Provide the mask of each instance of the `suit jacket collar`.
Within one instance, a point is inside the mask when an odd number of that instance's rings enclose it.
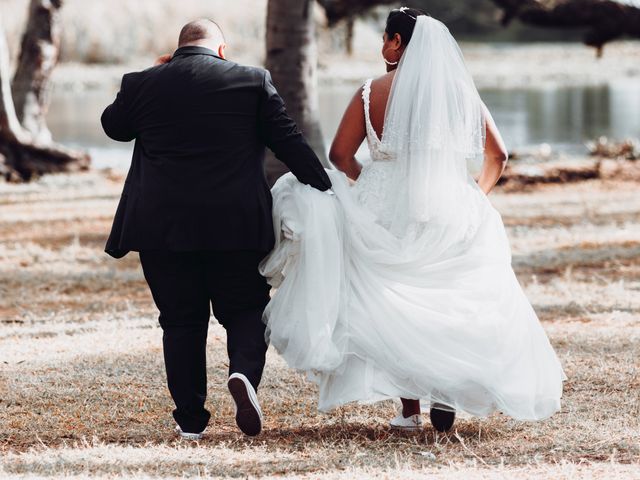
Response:
[[[174,53],[172,57],[187,55],[206,55],[214,57],[221,60],[225,60],[220,57],[212,50],[208,48],[199,46],[186,46],[177,49]]]

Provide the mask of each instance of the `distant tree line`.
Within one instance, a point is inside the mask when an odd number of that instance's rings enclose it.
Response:
[[[531,41],[536,40],[582,40],[585,44],[595,47],[600,51],[607,42],[620,38],[640,38],[640,7],[636,4],[615,0],[411,0],[400,2],[394,0],[318,0],[325,8],[330,24],[334,24],[342,20],[368,14],[377,5],[396,6],[402,3],[407,6],[421,9],[444,22],[457,37],[481,35],[483,40],[487,40],[487,34],[494,34],[498,39]],[[509,27],[506,31],[500,32],[499,28]]]
[[[502,10],[491,0],[406,0],[403,5],[420,9],[445,23],[456,38],[463,40],[497,41],[512,42],[551,41],[555,42],[568,41],[581,41],[583,33],[581,29],[551,28],[542,29],[526,25],[517,20],[513,22],[506,28],[501,24]],[[364,18],[371,17],[379,22],[383,19],[378,16],[386,15],[389,9],[380,7],[363,14]]]

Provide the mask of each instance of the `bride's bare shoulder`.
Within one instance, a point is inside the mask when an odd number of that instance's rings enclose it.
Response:
[[[387,73],[372,80],[372,89],[376,89],[389,90],[394,78],[395,74],[395,70]]]
[[[395,71],[391,71],[381,76],[371,79],[371,88],[376,91],[376,95],[380,91],[388,93],[394,77]],[[363,104],[363,90],[366,82],[363,82],[363,84],[359,86],[354,95],[352,99],[351,104]]]

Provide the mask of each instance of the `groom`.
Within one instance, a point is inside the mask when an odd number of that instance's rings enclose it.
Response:
[[[106,108],[101,119],[106,134],[116,141],[135,141],[132,161],[105,251],[117,259],[132,251],[138,251],[143,271],[160,315],[168,387],[176,406],[173,412],[179,434],[189,439],[200,439],[211,415],[204,407],[206,395],[206,342],[210,308],[226,330],[229,367],[228,387],[236,405],[236,424],[246,435],[257,435],[262,429],[262,416],[256,393],[263,371],[267,347],[262,313],[269,300],[269,287],[258,271],[258,264],[275,243],[271,212],[272,200],[263,170],[265,146],[272,150],[300,181],[324,192],[332,186],[326,172],[285,109],[267,71],[226,61],[224,35],[215,22],[204,19],[188,23],[180,33],[178,50],[162,64],[146,70],[125,75],[114,103]]]

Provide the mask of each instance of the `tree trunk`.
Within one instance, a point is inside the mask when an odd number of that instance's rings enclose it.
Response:
[[[27,30],[22,44],[24,49],[34,48],[31,52],[21,54],[22,79],[15,83],[21,87],[23,80],[33,86],[32,90],[27,89],[22,93],[18,92],[18,97],[23,99],[22,110],[26,124],[35,125],[35,135],[21,125],[14,103],[9,81],[10,69],[9,54],[4,31],[0,25],[0,175],[10,181],[22,181],[31,179],[45,173],[78,171],[87,169],[90,163],[90,157],[85,152],[77,152],[52,143],[46,127],[45,118],[47,95],[50,74],[57,57],[57,43],[44,41],[43,28],[55,31],[57,27],[32,18],[35,15],[42,15],[42,10],[33,6],[43,3],[45,9],[47,3],[34,0],[31,7]],[[56,14],[48,16],[54,24],[57,20]],[[42,52],[39,57],[37,51]]]
[[[0,26],[0,135],[5,139],[13,141],[25,141],[30,137],[23,129],[18,119],[12,97],[9,77],[10,71],[9,50],[1,23]]]
[[[353,16],[347,17],[346,30],[345,37],[346,51],[349,56],[353,55],[354,28],[355,20]]]
[[[60,40],[59,10],[61,6],[61,0],[31,0],[29,10],[28,20],[25,32],[22,39],[21,50],[17,68],[12,85],[13,96],[17,115],[24,128],[30,132],[35,141],[45,144],[52,141],[51,134],[46,124],[46,111],[49,103],[50,85],[49,80],[58,60]]]
[[[317,50],[313,9],[314,0],[268,0],[266,45],[267,53],[266,64],[271,73],[274,83],[285,103],[288,112],[296,122],[314,150],[326,166],[328,166],[318,113],[317,76]],[[272,184],[287,170],[286,166],[277,160],[270,153],[266,165],[267,180]]]
[[[19,122],[16,114],[11,92],[9,77],[10,70],[9,53],[8,47],[2,26],[0,23],[0,175],[8,179],[16,179],[16,173],[12,167],[12,159],[11,154],[8,150],[10,145],[18,144],[29,140],[29,135],[22,128]]]

